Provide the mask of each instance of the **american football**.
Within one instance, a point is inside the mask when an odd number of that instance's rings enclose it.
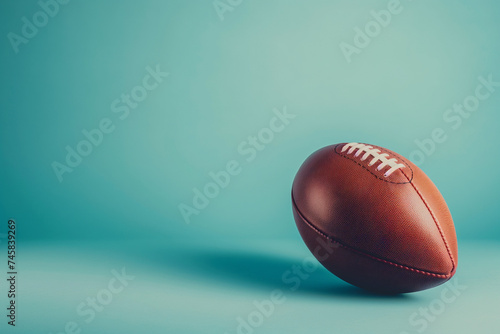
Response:
[[[387,149],[373,145],[358,143],[343,143],[325,147],[310,155],[299,169],[292,185],[292,203],[295,222],[305,243],[318,260],[331,272],[343,280],[361,288],[378,293],[390,294],[413,292],[434,287],[447,281],[455,274],[457,266],[457,241],[453,220],[447,205],[438,189],[422,170],[406,158]],[[317,248],[326,241],[337,246],[331,253],[318,255]]]

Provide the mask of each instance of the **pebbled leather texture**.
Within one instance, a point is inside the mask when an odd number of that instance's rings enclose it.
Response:
[[[369,167],[371,157],[363,161],[353,153],[342,152],[344,143],[322,148],[311,155],[299,169],[292,187],[292,198],[295,221],[302,237],[312,252],[318,245],[318,238],[337,242],[339,246],[328,258],[319,261],[330,271],[347,282],[366,289],[384,293],[396,293],[417,291],[442,284],[454,275],[457,264],[457,242],[452,217],[443,198],[434,184],[420,169],[407,159],[389,150],[372,145],[406,166],[384,178],[384,173],[390,166],[378,171],[379,162]]]

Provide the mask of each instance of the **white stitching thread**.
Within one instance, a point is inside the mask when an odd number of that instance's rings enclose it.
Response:
[[[349,143],[344,145],[341,152],[345,152],[348,148],[349,150],[346,154],[348,155],[353,153],[356,149],[357,151],[354,157],[358,157],[362,152],[366,153],[362,156],[361,161],[366,160],[369,156],[373,156],[373,158],[367,166],[373,166],[376,162],[381,161],[381,164],[377,168],[378,172],[387,166],[392,167],[384,173],[384,177],[389,177],[394,171],[407,167],[403,164],[398,163],[396,158],[387,159],[390,155],[386,153],[381,154],[379,149],[376,149],[371,146],[363,144],[355,143]]]

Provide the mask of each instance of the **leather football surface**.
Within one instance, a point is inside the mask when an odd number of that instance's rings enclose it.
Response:
[[[378,146],[355,143],[342,143],[320,149],[307,158],[298,171],[292,187],[292,203],[295,220],[299,231],[308,248],[327,269],[340,278],[356,286],[379,293],[405,293],[427,289],[444,283],[454,275],[457,265],[457,241],[452,217],[445,201],[437,188],[422,170],[407,159],[394,152]],[[317,248],[326,242],[335,243],[334,252],[318,256]]]

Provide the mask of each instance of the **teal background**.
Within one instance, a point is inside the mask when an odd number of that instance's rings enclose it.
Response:
[[[126,267],[137,275],[134,284],[83,330],[94,333],[135,332],[148,329],[152,332],[235,333],[237,316],[249,313],[253,299],[263,299],[279,283],[282,271],[309,255],[298,234],[291,214],[290,189],[296,170],[311,152],[326,145],[348,141],[369,142],[409,156],[417,147],[414,141],[428,138],[434,128],[443,128],[449,136],[421,166],[441,190],[454,217],[463,263],[457,275],[470,289],[425,331],[442,333],[476,328],[456,321],[482,322],[493,327],[491,294],[498,294],[498,270],[488,265],[488,259],[498,264],[500,229],[497,212],[500,184],[498,166],[500,88],[454,131],[443,119],[444,111],[474,92],[480,75],[500,82],[500,40],[499,3],[494,1],[401,1],[403,11],[348,64],[338,45],[343,41],[352,44],[355,26],[362,27],[371,20],[370,11],[386,9],[388,1],[328,1],[244,0],[220,20],[211,1],[73,1],[61,6],[58,13],[16,54],[6,36],[10,32],[20,34],[23,15],[30,19],[40,8],[36,1],[0,2],[0,133],[1,139],[0,220],[14,219],[18,222],[21,305],[17,329],[4,327],[11,333],[44,333],[61,331],[65,322],[75,317],[74,306],[106,285],[111,270]],[[401,298],[379,298],[348,289],[344,284],[320,268],[306,292],[288,294],[288,301],[256,333],[302,332],[313,327],[316,333],[331,333],[337,326],[343,333],[416,331],[408,323],[408,315],[437,296],[440,288]],[[222,170],[230,159],[241,162],[242,172],[187,225],[178,210],[179,203],[191,203],[194,188],[201,188],[210,181],[209,172]],[[67,144],[73,147],[83,138],[82,129],[95,129],[103,118],[111,118],[116,129],[60,183],[51,167],[53,161],[64,162]],[[124,121],[111,111],[111,102],[141,83],[147,68],[157,66],[170,74]],[[274,108],[283,109],[296,116],[250,164],[237,151],[239,144],[268,125]],[[365,323],[348,329],[359,314],[368,314]],[[230,267],[252,277],[231,279]],[[481,281],[473,274],[479,269],[484,270]],[[0,302],[6,301],[2,284]]]

